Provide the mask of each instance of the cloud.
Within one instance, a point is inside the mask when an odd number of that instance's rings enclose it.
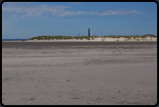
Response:
[[[23,17],[26,16],[37,16],[48,13],[53,13],[53,15],[59,15],[63,13],[66,8],[71,8],[68,6],[59,6],[43,5],[25,5],[23,4],[19,5],[15,4],[17,5],[8,4],[10,5],[5,5],[3,6],[2,4],[2,12],[13,14],[15,14]]]
[[[34,20],[37,21],[95,21],[93,20]]]
[[[136,10],[128,10],[130,11],[124,10],[106,10],[106,11],[99,13],[97,12],[93,14],[100,15],[122,15],[135,14],[143,14],[145,12],[141,12]]]
[[[78,4],[82,4],[79,2],[71,2],[69,3]]]
[[[65,11],[61,13],[59,13],[59,16],[63,16],[74,15],[80,15],[89,14],[87,12],[81,11]],[[54,14],[52,15],[56,15],[58,14]]]
[[[82,11],[75,11],[67,10],[72,7],[68,6],[60,6],[44,5],[30,5],[30,3],[25,3],[19,4],[21,3],[7,3],[9,4],[2,5],[2,11],[3,15],[7,16],[8,15],[16,17],[21,16],[19,17],[33,16],[48,15],[61,16],[78,15],[131,15],[142,14],[145,12],[141,12],[136,10],[107,10],[103,12],[94,11],[90,12]],[[72,2],[75,3],[79,3],[77,2]]]

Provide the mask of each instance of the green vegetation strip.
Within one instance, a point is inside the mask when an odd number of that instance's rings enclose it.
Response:
[[[89,37],[87,36],[63,36],[59,35],[55,36],[45,36],[47,35],[40,36],[29,38],[29,40],[36,40],[34,39],[41,40],[64,40],[71,39],[84,40],[82,39],[90,40],[94,40],[94,38],[98,38],[99,37],[104,38],[102,40],[103,42],[105,38],[122,38],[120,37],[125,38],[127,38],[126,42],[127,40],[136,39],[138,42],[140,37],[141,38],[143,39],[147,37],[154,38],[158,37],[150,34],[146,34],[148,35],[137,35],[127,36],[115,35],[105,36],[107,35],[102,36],[98,36],[94,35]]]

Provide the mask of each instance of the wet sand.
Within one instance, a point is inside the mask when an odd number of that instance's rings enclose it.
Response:
[[[28,49],[33,48],[35,49],[41,47],[41,48],[45,48],[58,47],[56,46],[60,47],[64,47],[69,46],[70,48],[70,46],[74,47],[74,46],[78,47],[87,46],[92,46],[94,47],[99,46],[97,47],[102,46],[110,46],[114,45],[115,46],[122,45],[126,46],[127,45],[133,45],[131,46],[138,45],[142,46],[145,45],[157,45],[157,42],[156,41],[152,41],[144,42],[146,41],[139,42],[135,41],[129,42],[121,42],[123,41],[115,42],[110,41],[104,42],[91,42],[93,41],[89,42],[65,42],[53,41],[55,42],[49,41],[51,42],[47,41],[49,42],[41,41],[34,42],[24,41],[25,42],[19,41],[10,42],[6,41],[3,41],[2,44],[2,48],[30,48]]]
[[[72,105],[143,105],[155,105],[157,102],[157,42],[117,42],[98,42],[90,43],[82,42],[78,43],[46,42],[2,42],[2,103],[5,105]]]

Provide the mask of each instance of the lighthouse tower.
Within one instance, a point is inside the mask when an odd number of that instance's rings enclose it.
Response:
[[[88,28],[88,35],[90,41],[90,28]]]
[[[90,37],[90,28],[88,28],[88,37]]]

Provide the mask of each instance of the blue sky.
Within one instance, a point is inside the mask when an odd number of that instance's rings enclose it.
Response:
[[[91,36],[95,35],[99,36],[108,35],[139,35],[150,34],[157,35],[157,4],[154,2],[4,2],[2,5],[2,39],[7,39],[22,38],[27,39],[33,37],[44,35],[49,35],[51,36],[55,35],[72,36],[76,36],[79,34],[81,35],[79,36],[88,35],[88,28],[90,28],[90,34]]]

